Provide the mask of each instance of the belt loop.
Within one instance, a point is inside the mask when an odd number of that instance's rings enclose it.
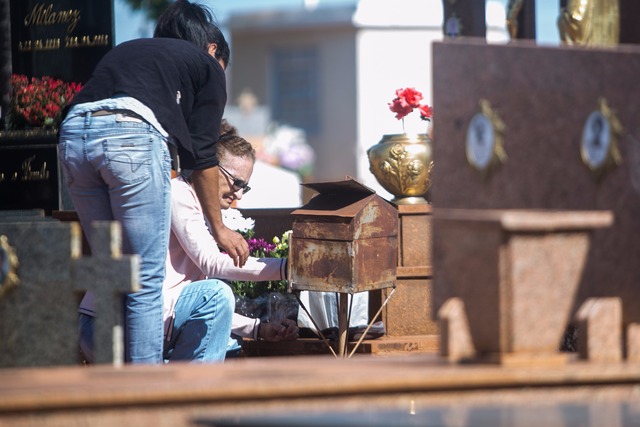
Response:
[[[85,118],[84,123],[85,128],[90,127],[91,123],[92,113],[91,111],[87,111],[85,114]]]

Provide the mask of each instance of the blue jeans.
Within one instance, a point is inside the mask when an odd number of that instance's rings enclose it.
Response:
[[[167,361],[223,362],[230,340],[233,313],[235,309],[235,299],[231,288],[223,281],[212,279],[194,282],[189,284],[182,290],[175,307],[175,317],[171,334],[166,343],[164,356]]]
[[[165,138],[152,126],[141,120],[135,121],[115,115],[95,116],[74,107],[61,125],[60,132],[59,157],[70,195],[84,231],[91,246],[108,244],[108,242],[93,242],[90,225],[95,221],[120,221],[123,233],[123,253],[128,254],[139,254],[141,258],[140,269],[140,291],[128,295],[125,304],[125,358],[130,363],[162,363],[163,337],[163,306],[162,289],[165,273],[165,264],[170,226],[170,186],[171,160]]]

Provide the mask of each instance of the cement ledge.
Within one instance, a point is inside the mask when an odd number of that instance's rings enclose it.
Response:
[[[306,399],[328,397],[379,396],[409,393],[426,395],[474,390],[516,390],[540,387],[553,388],[626,386],[640,384],[640,363],[590,364],[582,362],[572,362],[562,367],[515,367],[507,368],[489,365],[451,365],[434,355],[421,354],[379,358],[364,355],[345,360],[319,356],[243,359],[218,365],[175,364],[163,366],[126,366],[119,368],[107,366],[11,369],[0,370],[0,413],[37,412],[78,408],[96,408],[139,407],[170,404],[177,405],[208,403],[245,402],[291,398]]]

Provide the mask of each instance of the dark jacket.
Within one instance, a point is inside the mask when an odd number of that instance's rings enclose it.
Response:
[[[124,93],[140,101],[153,111],[157,119],[167,132],[175,138],[182,167],[186,169],[205,169],[219,164],[215,152],[215,144],[219,136],[221,122],[227,98],[225,72],[214,58],[191,42],[177,39],[161,38],[133,40],[120,44],[107,53],[96,67],[90,79],[67,107],[63,117],[72,105],[106,99],[118,93]]]

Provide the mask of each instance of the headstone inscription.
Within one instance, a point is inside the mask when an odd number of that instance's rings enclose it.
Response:
[[[10,5],[11,16],[12,64],[14,74],[22,74],[32,77],[50,76],[69,82],[74,81],[85,83],[90,76],[95,66],[113,45],[113,0],[51,0],[47,1],[37,0],[11,0]]]
[[[78,303],[83,292],[90,289],[99,292],[100,321],[95,325],[96,359],[99,363],[121,364],[123,359],[122,331],[123,294],[137,290],[138,256],[121,256],[120,243],[120,229],[118,223],[95,223],[93,232],[101,244],[96,246],[93,257],[82,257],[81,244],[81,232],[79,223],[63,223],[49,219],[35,221],[25,220],[0,223],[0,234],[3,238],[3,254],[10,254],[15,261],[7,271],[17,278],[0,297],[0,367],[72,365],[81,362],[78,341]],[[114,343],[105,348],[103,342]]]
[[[65,208],[61,172],[58,166],[56,137],[54,132],[49,135],[34,137],[18,134],[0,137],[0,210],[44,209],[48,215],[54,210]]]

